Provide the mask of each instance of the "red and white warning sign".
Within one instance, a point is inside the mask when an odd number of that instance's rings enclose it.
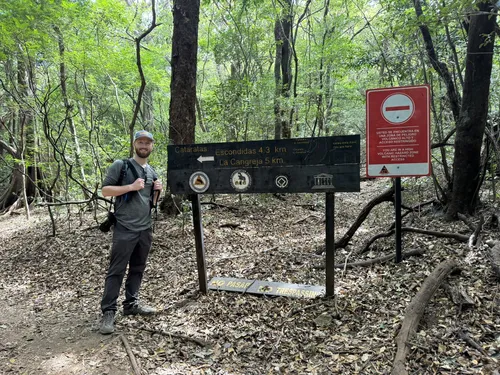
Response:
[[[367,154],[366,172],[368,177],[391,177],[414,176],[426,176],[430,174],[430,89],[428,85],[373,89],[367,91],[366,118],[366,140]]]

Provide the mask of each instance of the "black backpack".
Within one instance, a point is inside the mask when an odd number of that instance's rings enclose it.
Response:
[[[129,159],[122,159],[123,163],[120,175],[117,184],[119,186],[121,186],[123,182],[126,178],[129,167],[132,172],[134,179],[134,181],[138,179],[139,177],[136,169],[131,163]],[[123,195],[123,199],[126,203],[133,192],[130,192]],[[116,211],[116,206],[115,209]]]
[[[116,218],[114,213],[117,209],[116,204],[116,200],[114,205],[112,197],[110,206],[108,212],[107,218],[104,222],[99,225],[99,229],[104,232],[108,232],[112,225],[116,224]],[[130,159],[122,159],[123,163],[121,171],[119,178],[117,182],[117,186],[121,186],[123,182],[126,178],[128,169],[130,169],[134,177],[134,181],[139,178],[136,168],[132,165]],[[135,192],[129,192],[121,196],[123,200],[120,205],[126,203]],[[156,210],[156,206],[154,203],[154,191],[152,187],[150,197],[150,208]],[[153,172],[153,181],[157,180],[157,175],[153,168],[150,166]],[[114,211],[111,211],[112,207],[114,207]]]

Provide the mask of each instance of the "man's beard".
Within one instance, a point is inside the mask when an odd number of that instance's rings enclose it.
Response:
[[[152,150],[139,149],[136,147],[135,146],[135,151],[138,157],[146,159],[147,158],[148,158],[152,151]]]

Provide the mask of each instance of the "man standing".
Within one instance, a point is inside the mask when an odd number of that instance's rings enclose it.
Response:
[[[124,168],[125,161],[117,160],[109,168],[103,184],[102,192],[103,196],[117,197],[115,204],[115,212],[116,222],[114,228],[110,264],[106,275],[104,291],[101,303],[101,309],[103,314],[100,326],[100,332],[105,335],[114,332],[114,319],[117,308],[117,300],[125,273],[128,264],[128,272],[125,284],[125,299],[123,303],[123,315],[150,315],[156,312],[155,308],[139,303],[138,295],[152,241],[151,214],[151,209],[162,189],[162,185],[153,169],[148,165],[147,160],[153,149],[153,134],[144,130],[136,132],[134,136],[134,157],[127,161],[128,168]],[[137,173],[133,174],[132,167]]]

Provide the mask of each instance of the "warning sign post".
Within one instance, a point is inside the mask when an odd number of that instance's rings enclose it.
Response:
[[[367,156],[366,171],[367,177],[392,177],[415,176],[428,176],[430,172],[430,89],[428,85],[373,89],[367,90],[366,119],[366,138]]]

